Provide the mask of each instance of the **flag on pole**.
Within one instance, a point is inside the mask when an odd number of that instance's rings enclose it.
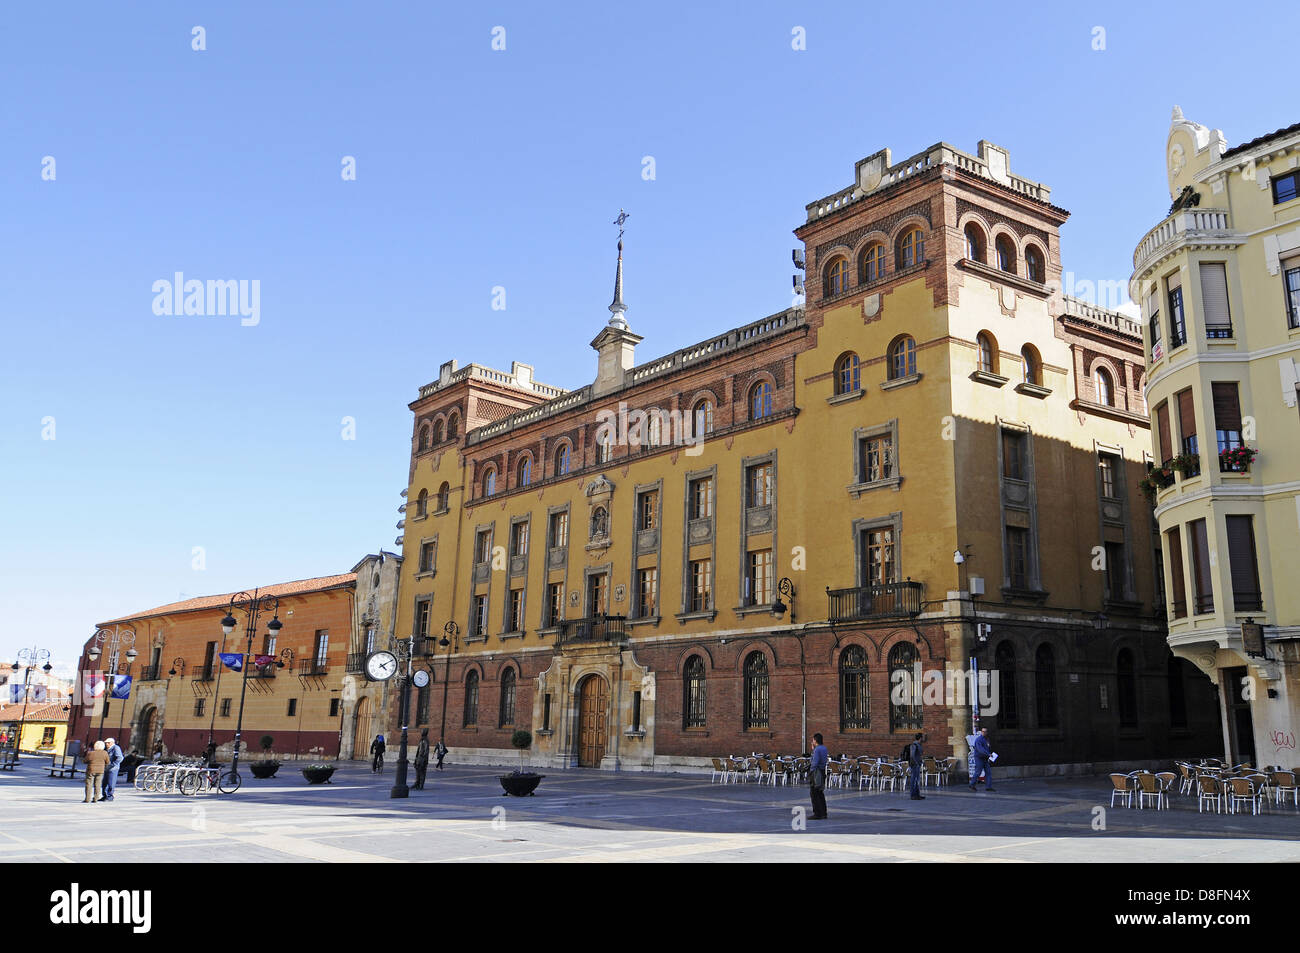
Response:
[[[275,660],[274,655],[256,655],[254,658],[255,665],[259,667],[265,667],[273,664]]]
[[[98,672],[81,672],[81,682],[82,688],[81,697],[83,705],[94,705],[104,694],[106,686],[104,675]]]
[[[132,681],[132,677],[128,675],[114,675],[110,696],[113,699],[117,699],[124,700],[130,698],[130,689]]]
[[[233,671],[242,671],[244,657],[242,653],[218,653],[223,664],[224,664]]]

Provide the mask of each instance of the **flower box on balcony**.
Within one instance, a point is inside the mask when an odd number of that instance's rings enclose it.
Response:
[[[1198,454],[1184,453],[1177,455],[1165,463],[1165,467],[1181,472],[1185,477],[1200,475],[1200,459]]]
[[[1259,452],[1255,449],[1244,446],[1223,449],[1219,452],[1220,472],[1248,472],[1251,464]]]

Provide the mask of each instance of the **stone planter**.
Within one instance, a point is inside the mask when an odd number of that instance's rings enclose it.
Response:
[[[499,780],[506,794],[512,796],[531,796],[545,776],[532,772],[514,774],[499,776]]]
[[[274,777],[281,763],[275,761],[263,761],[261,762],[252,762],[249,767],[254,777],[260,779],[266,779]]]
[[[312,784],[317,784],[330,783],[330,778],[336,769],[332,766],[326,767],[306,767],[302,769],[302,774],[307,781]]]

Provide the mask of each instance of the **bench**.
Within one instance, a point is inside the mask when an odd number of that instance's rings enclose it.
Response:
[[[18,757],[16,749],[14,750],[5,750],[0,758],[0,770],[13,770],[18,763]]]
[[[56,755],[52,757],[52,762],[49,771],[49,777],[71,778],[75,779],[78,768],[76,757],[62,756]]]

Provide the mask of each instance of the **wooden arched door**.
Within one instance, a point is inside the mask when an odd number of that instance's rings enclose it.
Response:
[[[361,697],[356,708],[352,752],[352,759],[367,758],[371,741],[371,701],[369,697]]]
[[[605,680],[597,675],[591,675],[584,679],[579,688],[579,765],[586,767],[599,767],[604,756],[607,742],[607,729],[609,693]]]
[[[158,711],[155,706],[149,706],[142,715],[137,731],[137,736],[133,746],[146,758],[151,758],[153,754],[153,748],[156,742]]]

